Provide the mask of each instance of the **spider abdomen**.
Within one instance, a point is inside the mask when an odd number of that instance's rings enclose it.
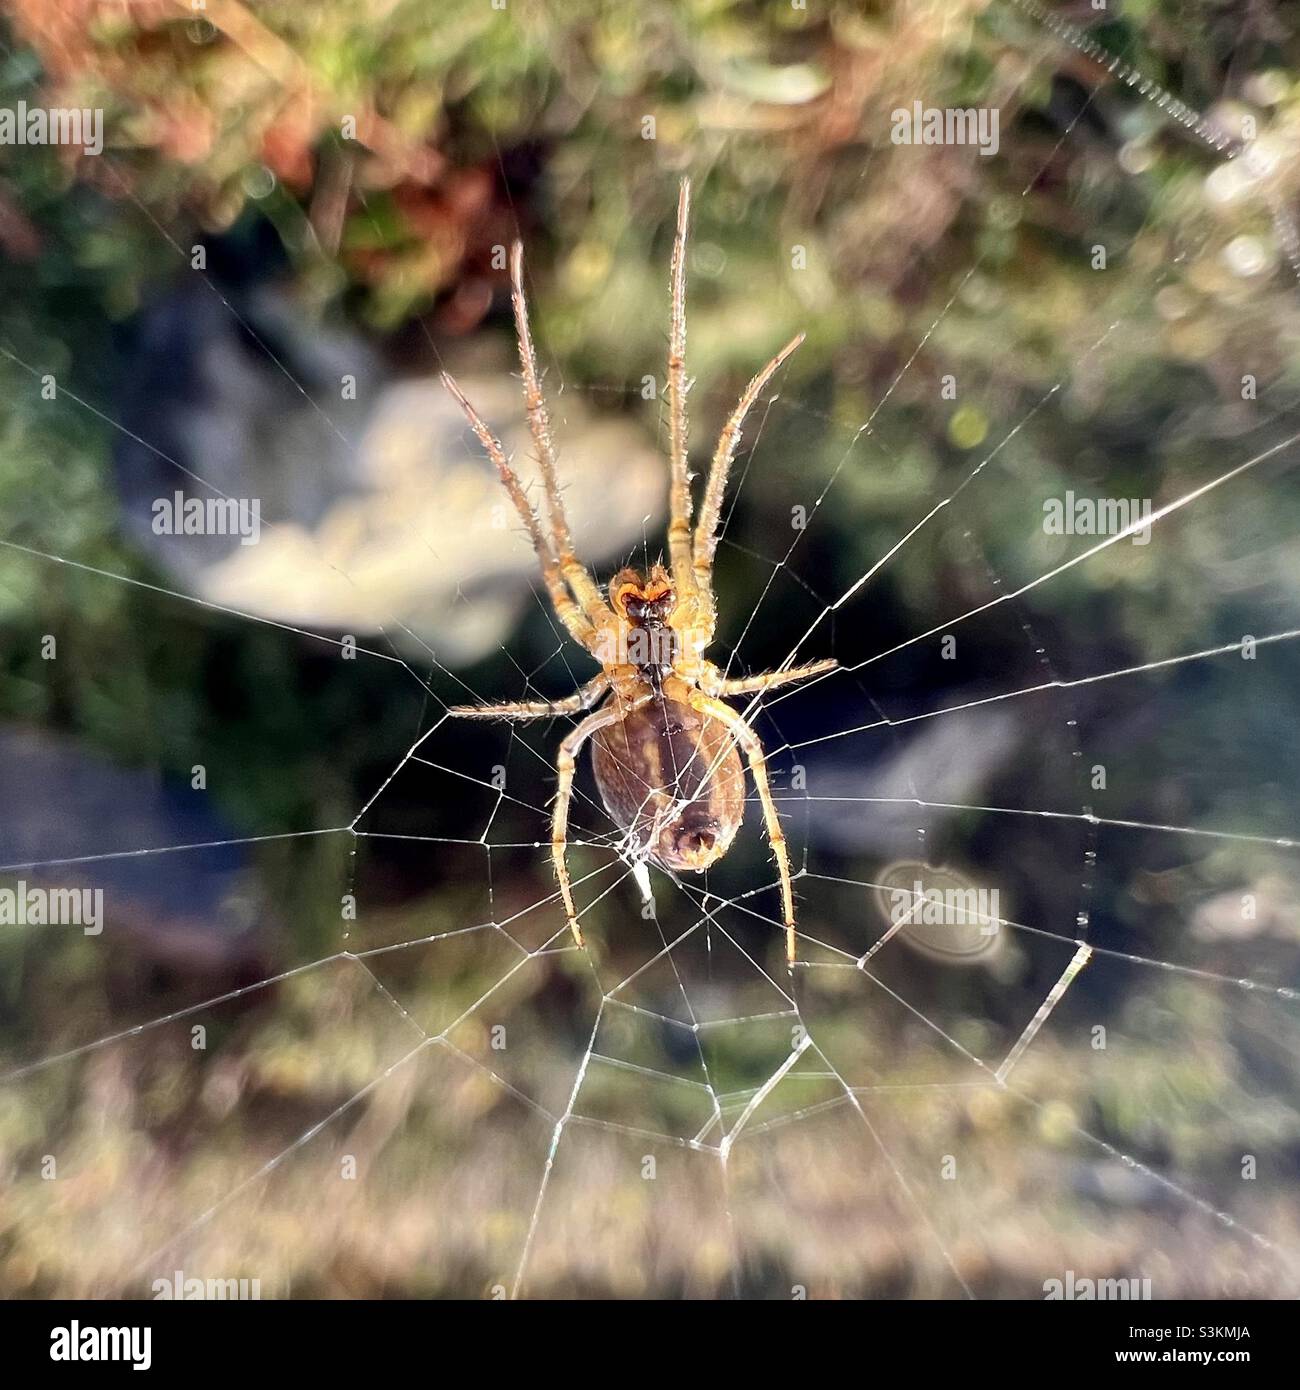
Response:
[[[634,847],[668,869],[701,871],[724,855],[744,819],[745,779],[735,742],[723,723],[679,701],[658,697],[630,712],[624,719],[594,733],[592,740],[593,768],[604,805],[618,826],[630,835]]]

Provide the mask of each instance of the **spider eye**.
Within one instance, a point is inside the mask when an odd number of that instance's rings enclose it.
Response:
[[[629,597],[624,600],[624,608],[627,615],[632,621],[639,621],[645,617],[649,606],[644,599],[637,597]]]

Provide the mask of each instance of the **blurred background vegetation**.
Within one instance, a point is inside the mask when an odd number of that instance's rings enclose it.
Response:
[[[984,0],[740,0],[265,4],[8,0],[0,43],[0,102],[103,108],[105,151],[0,147],[0,605],[7,882],[35,862],[218,841],[222,847],[29,871],[104,886],[113,916],[101,939],[1,928],[5,1072],[252,984],[253,992],[17,1078],[0,1093],[0,1287],[16,1295],[147,1292],[151,1271],[261,1277],[265,1294],[487,1294],[518,1267],[550,1138],[606,990],[654,954],[628,882],[590,909],[593,962],[517,952],[543,945],[562,925],[542,851],[556,730],[436,729],[415,764],[402,759],[448,700],[565,692],[586,671],[534,602],[528,547],[498,519],[499,498],[430,380],[444,362],[487,383],[511,370],[502,245],[524,238],[535,321],[564,455],[590,453],[570,492],[605,574],[659,535],[667,263],[677,178],[695,180],[689,347],[694,448],[702,458],[747,378],[795,331],[809,335],[778,381],[720,551],[721,649],[754,671],[779,662],[819,615],[941,499],[962,490],[802,651],[860,662],[1029,582],[1093,542],[1043,533],[1043,500],[1075,493],[1169,502],[1287,437],[1297,426],[1297,34],[1284,6],[1146,0],[1055,8],[1254,154],[1224,160],[1015,5]],[[851,962],[884,927],[868,884],[891,859],[924,857],[1001,888],[1007,916],[1034,926],[986,968],[945,967],[893,943],[873,980],[812,969],[799,979],[804,1017],[869,1114],[866,1127],[823,1074],[782,1083],[761,1115],[801,1115],[735,1149],[725,1203],[715,1156],[635,1136],[699,1133],[698,1053],[671,1028],[603,1017],[597,1050],[626,1065],[592,1070],[555,1169],[523,1285],[530,1294],[941,1294],[1038,1295],[1049,1276],[1153,1276],[1158,1295],[1294,1292],[1293,1270],[1173,1192],[1164,1177],[1286,1248],[1298,1249],[1295,1006],[1279,996],[1130,964],[1128,955],[1276,986],[1297,984],[1294,853],[1265,839],[1294,831],[1297,663],[1289,644],[1071,689],[1066,682],[1298,626],[1297,495],[1286,450],[1158,525],[1148,546],[1119,545],[959,627],[955,662],[934,637],[776,706],[759,726],[772,747],[828,739],[775,759],[803,864],[801,925]],[[734,902],[681,956],[688,997],[721,1020],[780,1004],[723,934],[775,967],[778,936]],[[259,557],[157,545],[148,502],[197,479],[267,501]],[[1064,965],[1082,926],[1104,947],[1021,1065],[1025,1102],[982,1086],[953,1041],[995,1068]],[[790,1049],[789,1023],[708,1030],[708,1080],[737,1113]],[[914,103],[999,109],[1001,149],[891,145],[889,112]],[[1264,837],[1213,840],[978,812],[977,806],[1047,809]],[[771,879],[751,810],[748,833],[708,885],[727,900]],[[418,1043],[420,1030],[445,1037],[279,1161],[279,1154]],[[847,731],[1041,683],[1042,693],[947,720]],[[675,937],[699,906],[661,883],[660,924]],[[672,982],[631,1001],[672,1015]],[[361,1153],[363,1182],[337,1183],[339,1156]],[[356,962],[331,956],[406,941],[423,944]],[[581,837],[609,831],[588,801]],[[489,415],[518,427],[509,392]]]

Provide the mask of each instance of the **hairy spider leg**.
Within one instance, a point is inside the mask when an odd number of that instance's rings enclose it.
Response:
[[[523,284],[523,244],[516,239],[512,248],[510,267],[513,306],[527,417],[543,479],[546,501],[546,514],[550,528],[549,541],[562,573],[587,618],[598,632],[612,620],[613,615],[592,575],[577,557],[559,487],[555,449],[551,440],[549,415],[541,389]]]
[[[448,711],[451,716],[484,719],[529,720],[578,713],[591,709],[609,688],[609,680],[603,671],[570,696],[550,701],[527,701],[471,706],[451,706]]]
[[[801,666],[775,670],[743,677],[722,679],[717,692],[720,696],[729,697],[755,693],[803,680],[838,669],[838,661],[833,658],[826,658]]]
[[[721,433],[711,463],[693,542],[693,573],[701,600],[700,622],[705,645],[712,640],[716,623],[716,605],[712,583],[713,565],[718,541],[717,532],[729,474],[745,418],[771,377],[804,340],[805,335],[800,333],[782,348],[749,383]]]
[[[444,372],[441,377],[443,384],[460,405],[481,445],[494,464],[512,502],[527,530],[540,564],[544,581],[557,615],[573,638],[594,654],[599,642],[597,631],[567,588],[560,566],[542,530],[537,514],[529,502],[501,446],[450,375]]]
[[[557,756],[558,787],[552,817],[552,856],[569,927],[578,946],[583,947],[584,943],[573,900],[566,859],[568,818],[577,754],[592,734],[626,718],[628,714],[654,697],[653,692],[648,692],[625,703],[618,699],[591,714],[568,733],[561,743]]]
[[[690,179],[681,180],[670,275],[671,291],[671,317],[667,371],[670,447],[670,517],[667,537],[670,561],[679,602],[692,626],[697,620],[698,604],[690,532],[692,505],[688,467],[688,428],[685,370],[686,321],[685,316],[685,264],[690,202]]]
[[[762,807],[768,839],[776,858],[779,875],[788,964],[793,966],[796,956],[795,922],[789,852],[771,792],[766,770],[766,760],[761,741],[740,714],[719,700],[693,687],[688,693],[688,702],[696,710],[718,720],[725,725],[745,753]]]

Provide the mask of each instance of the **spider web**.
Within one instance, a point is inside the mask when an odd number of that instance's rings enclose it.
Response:
[[[228,990],[134,1018],[68,1013],[56,1037],[20,1040],[2,1079],[10,1115],[48,1116],[47,1130],[8,1123],[15,1152],[59,1157],[59,1179],[22,1178],[11,1201],[41,1236],[24,1242],[29,1289],[140,1293],[175,1270],[206,1277],[260,1276],[265,1295],[402,1290],[472,1295],[647,1294],[1035,1293],[1053,1276],[1150,1277],[1157,1292],[1295,1294],[1300,1232],[1284,1166],[1244,1178],[1243,1160],[1294,1143],[1299,1042],[1295,929],[1231,938],[1203,927],[1214,886],[1273,881],[1283,901],[1296,882],[1286,798],[1271,791],[1268,746],[1241,707],[1257,664],[1281,659],[1300,632],[1295,619],[1233,637],[1214,620],[1209,568],[1185,610],[1212,614],[1201,640],[1136,661],[1107,662],[1101,641],[1048,641],[1036,599],[1083,568],[1114,563],[1137,523],[1014,578],[982,542],[978,518],[1014,507],[1039,524],[1004,465],[1079,382],[1097,382],[1132,323],[1123,313],[1082,326],[1075,370],[1008,414],[964,466],[849,584],[829,586],[812,557],[855,473],[904,467],[892,424],[919,362],[980,269],[977,256],[868,414],[846,425],[776,388],[761,405],[732,486],[723,545],[758,582],[748,598],[723,592],[720,646],[730,674],[834,654],[838,672],[745,705],[763,738],[796,866],[800,962],[786,973],[775,879],[751,803],[740,842],[704,879],[651,874],[649,899],[588,778],[577,783],[568,851],[589,950],[574,949],[550,878],[548,812],[555,725],[467,729],[444,713],[448,703],[561,694],[591,673],[562,633],[512,690],[472,690],[395,618],[357,656],[411,686],[410,746],[336,824],[243,839],[63,854],[0,866],[6,874],[219,853],[232,845],[319,847],[311,869],[357,907],[312,953]],[[890,922],[879,909],[890,860],[961,870],[1001,889],[993,958],[962,969],[918,953],[910,914]],[[1234,513],[1234,483],[1254,472],[1283,487],[1300,438],[1295,416],[1278,416],[1152,510],[1150,554],[1179,526],[1248,535],[1232,559],[1290,541],[1279,519]],[[873,628],[872,598],[905,558],[957,574],[964,603],[939,623],[884,636]],[[440,857],[445,901],[413,913],[385,900],[384,872],[392,852]],[[804,505],[808,523],[785,539],[741,535],[740,507],[765,473],[783,503]],[[969,771],[968,749],[1031,741],[1038,771],[998,800],[977,793],[997,779]],[[1203,118],[1117,59],[1111,70],[1222,159],[1242,154]],[[147,603],[210,603],[8,538],[5,547],[104,584],[134,585]],[[945,637],[1006,664],[952,688],[933,680],[935,654]],[[456,804],[463,835],[423,834],[411,806]],[[813,431],[827,440],[816,477],[783,466],[790,445]],[[146,1136],[153,1121],[184,1114],[185,1153],[161,1154]],[[1189,745],[1181,721],[1219,710],[1219,746]],[[1083,52],[1092,41],[1029,0],[1019,8]],[[796,643],[773,652],[766,617],[798,613]],[[1205,824],[1194,813],[1227,783],[1232,824]],[[1126,769],[1104,796],[1089,779],[1117,746]],[[198,1079],[192,1070],[195,1026],[216,1041]],[[1099,753],[1099,709],[1122,728]],[[692,395],[696,420],[732,404]],[[1149,895],[1135,904],[1124,883],[1135,867]],[[340,639],[290,626],[296,636],[336,647]],[[110,1123],[129,1096],[136,1124]],[[551,398],[563,451],[563,394]],[[617,381],[591,391],[633,395]]]

